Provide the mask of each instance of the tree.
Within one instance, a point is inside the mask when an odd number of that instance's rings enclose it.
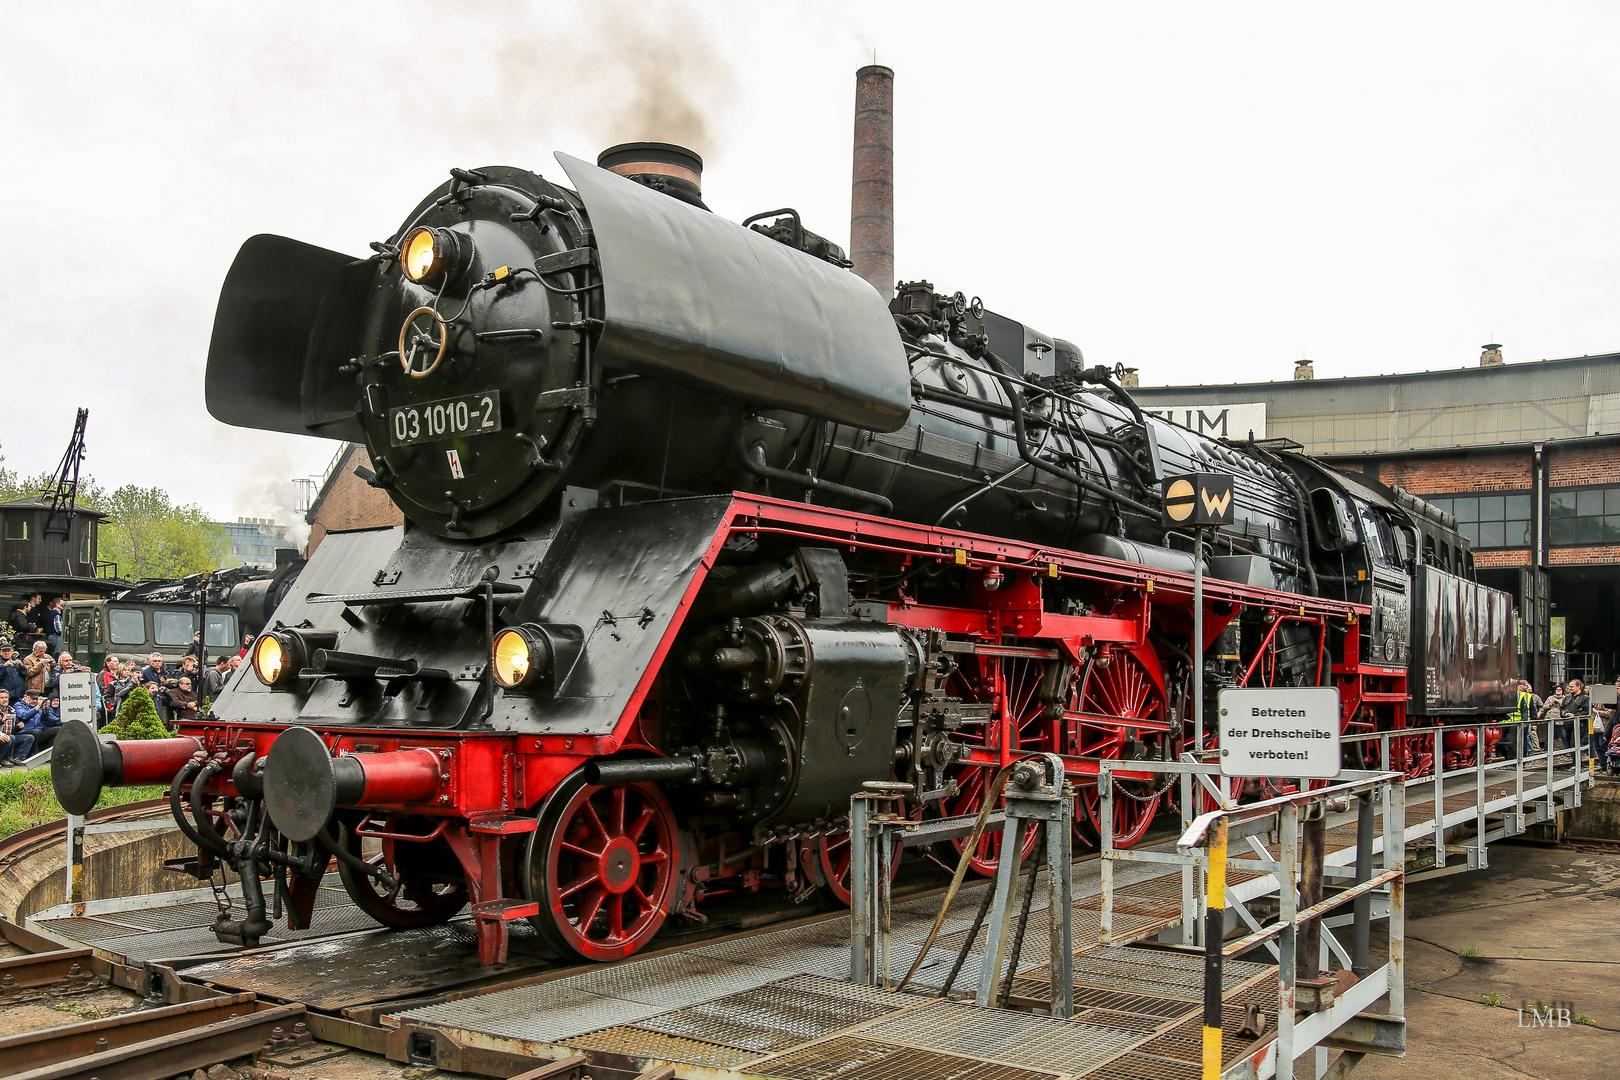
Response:
[[[161,721],[148,691],[143,687],[135,687],[129,692],[114,719],[107,729],[118,740],[142,740],[166,738],[170,734]]]
[[[0,501],[48,496],[55,488],[55,475],[52,470],[25,477],[19,475],[0,464]],[[102,509],[107,500],[106,493],[92,477],[81,475],[76,498],[76,506],[94,509]]]
[[[96,507],[111,517],[100,527],[100,560],[117,562],[120,576],[132,580],[147,578],[175,578],[227,566],[230,562],[231,543],[225,529],[209,521],[203,511],[195,505],[175,506],[163,489],[123,485]]]
[[[174,506],[165,490],[126,485],[109,494],[91,476],[80,475],[75,505],[110,515],[99,530],[99,560],[117,563],[119,576],[132,580],[151,578],[176,578],[233,565],[229,535],[196,505]],[[47,471],[26,478],[5,467],[0,456],[0,501],[46,496],[54,489],[55,473]]]

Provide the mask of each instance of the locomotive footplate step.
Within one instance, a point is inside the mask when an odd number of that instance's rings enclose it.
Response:
[[[536,902],[513,899],[501,899],[473,905],[471,910],[474,919],[489,921],[508,921],[527,918],[538,914],[540,905]]]

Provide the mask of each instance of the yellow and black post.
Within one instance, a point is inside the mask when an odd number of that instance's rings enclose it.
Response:
[[[1208,858],[1206,907],[1204,921],[1205,951],[1202,1080],[1219,1080],[1222,1074],[1222,973],[1228,825],[1224,816],[1214,822],[1206,847]]]

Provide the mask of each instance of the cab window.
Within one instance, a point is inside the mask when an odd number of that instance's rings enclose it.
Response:
[[[159,610],[153,612],[154,640],[158,646],[182,646],[189,645],[194,631],[194,615],[188,610]]]
[[[238,643],[234,616],[228,613],[209,612],[207,618],[207,628],[206,643],[211,648],[235,647]]]
[[[109,609],[108,614],[110,639],[113,644],[120,645],[143,644],[146,640],[144,613],[137,609]]]
[[[1369,505],[1362,503],[1357,505],[1364,538],[1368,551],[1369,561],[1388,565],[1390,560],[1387,554],[1387,538],[1382,521]]]

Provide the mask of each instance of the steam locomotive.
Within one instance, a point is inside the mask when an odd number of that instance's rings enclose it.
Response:
[[[267,887],[294,927],[307,925],[320,876],[333,861],[356,904],[390,927],[437,924],[471,905],[484,964],[504,959],[510,922],[528,918],[557,952],[601,960],[629,955],[708,895],[767,886],[848,899],[847,800],[869,779],[906,781],[916,815],[961,814],[981,806],[993,771],[1024,751],[1061,753],[1077,792],[1076,828],[1097,836],[1097,760],[1168,758],[1195,747],[1192,686],[1336,686],[1346,731],[1401,729],[1424,718],[1505,711],[1514,662],[1508,597],[1478,586],[1454,520],[1404,492],[1333,470],[1278,443],[1214,441],[1143,413],[1107,367],[1086,367],[1077,347],[923,281],[902,284],[889,304],[790,209],[731,223],[702,204],[700,159],[678,146],[615,146],[594,164],[558,153],[567,187],[520,168],[458,169],[364,259],[262,234],[244,244],[223,286],[207,368],[207,407],[226,424],[363,442],[404,527],[328,535],[211,711],[165,741],[104,744],[86,730],[58,737],[54,780],[64,807],[81,813],[107,784],[168,783],[177,820],[199,849],[192,872],[238,871],[248,914],[217,923],[220,939],[251,946],[269,929]],[[1166,528],[1161,482],[1193,471],[1234,475],[1234,520],[1197,543]],[[1176,793],[1125,767],[1113,787],[1115,843],[1133,844]],[[1417,772],[1433,766],[1419,740],[1394,740],[1389,765]],[[1192,642],[1193,570],[1206,567],[1204,642]],[[1002,856],[993,836],[970,855],[984,873]]]

